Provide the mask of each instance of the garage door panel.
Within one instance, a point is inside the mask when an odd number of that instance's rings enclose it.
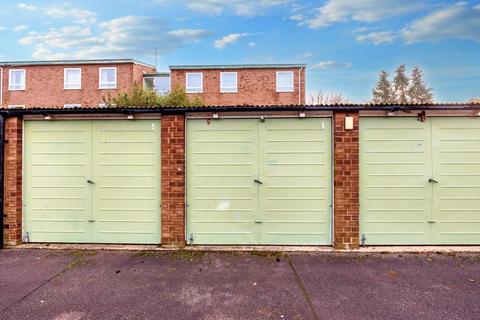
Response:
[[[188,208],[187,239],[193,238],[193,243],[212,244],[252,244],[256,242],[257,227],[254,222],[257,215],[257,186],[253,181],[257,176],[257,160],[256,152],[257,146],[256,137],[258,129],[255,120],[216,120],[212,121],[200,120],[190,120],[187,125],[187,186]]]
[[[480,137],[480,121],[476,118],[456,117],[428,118],[423,124],[414,118],[408,119],[397,118],[381,119],[377,118],[361,119],[361,232],[367,232],[367,244],[480,244],[480,185],[478,181],[480,169]],[[399,154],[398,150],[389,154],[391,160],[381,158],[386,152],[378,153],[378,146],[393,137],[397,141],[408,136],[396,133],[403,127],[416,127],[412,123],[424,127],[423,137],[417,137],[417,140],[425,140],[424,159],[418,157],[418,152]],[[424,161],[426,165],[425,176],[419,171],[412,170],[407,173],[399,167],[375,165],[375,161],[404,161],[411,163]],[[381,179],[394,175],[388,184],[399,186],[381,190],[387,183]],[[387,124],[392,127],[390,132],[374,129]],[[421,222],[423,220],[424,236],[419,237]],[[430,178],[439,183],[424,182]],[[407,215],[405,210],[413,210],[411,215]],[[387,168],[395,173],[385,172],[383,168]],[[367,166],[365,162],[370,162],[375,166]],[[383,136],[374,137],[379,131]],[[424,205],[419,198],[426,198]],[[411,231],[407,228],[410,220]],[[371,139],[367,143],[365,137]],[[413,143],[410,148],[416,148]],[[389,211],[394,214],[388,216]],[[405,188],[403,192],[399,187]],[[397,145],[396,141],[391,146]],[[417,170],[422,168],[417,165]]]
[[[89,121],[26,121],[25,126],[26,133],[25,154],[25,197],[27,204],[25,212],[25,229],[31,234],[30,241],[41,242],[79,242],[122,243],[159,243],[159,198],[160,194],[159,181],[160,148],[159,143],[159,121]],[[91,180],[95,184],[90,184],[86,180]]]
[[[428,123],[424,123],[413,118],[360,118],[360,233],[365,240],[365,244],[421,244],[428,243],[431,230],[430,226],[426,221],[430,218],[431,192],[428,180],[431,176],[430,135],[430,128]]]
[[[160,137],[160,123],[156,120],[122,121],[118,120],[112,121],[93,121],[93,128],[94,149],[93,157],[93,201],[95,226],[94,231],[94,242],[111,243],[143,243],[152,244],[160,242],[160,149],[159,141]],[[146,212],[150,214],[148,218],[144,217]]]
[[[307,244],[330,245],[330,219],[327,213],[330,203],[330,119],[310,119],[270,119],[260,124],[259,135],[260,146],[259,150],[260,168],[260,176],[263,183],[260,187],[260,201],[261,229],[260,241],[264,244],[291,244],[296,245]]]
[[[187,130],[188,204],[189,235],[194,234],[194,243],[219,244],[329,244],[329,218],[326,212],[328,205],[326,193],[329,165],[330,124],[328,119],[303,120],[291,119],[268,119],[263,122],[256,119],[244,120],[223,119],[209,123],[203,120],[189,121]],[[258,179],[261,183],[255,183],[253,179]]]
[[[480,244],[480,185],[479,180],[480,174],[480,122],[478,118],[432,118],[432,135],[435,142],[433,151],[434,159],[434,176],[440,183],[433,185],[434,199],[438,199],[434,204],[433,219],[435,223],[433,227],[433,242],[441,244]]]
[[[84,180],[90,169],[90,141],[91,137],[90,124],[79,121],[73,121],[68,125],[62,122],[29,121],[25,123],[24,182],[24,228],[29,237],[29,241],[38,242],[55,242],[61,239],[65,239],[61,242],[86,242],[92,233],[87,220],[90,213],[90,194]]]

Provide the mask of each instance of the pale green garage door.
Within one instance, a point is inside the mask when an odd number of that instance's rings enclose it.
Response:
[[[83,120],[81,121],[25,121],[24,170],[24,229],[30,242],[114,243],[160,243],[160,122],[155,120],[118,120],[96,121]]]
[[[463,117],[441,117],[427,118],[425,122],[418,121],[415,117],[395,118],[373,118],[360,119],[360,232],[367,245],[412,244],[480,244],[480,119]]]
[[[330,229],[331,225],[331,172],[331,124],[330,119],[311,118],[307,119],[268,119],[264,122],[254,119],[189,120],[187,124],[187,240],[197,244],[244,244],[327,245],[331,243]]]

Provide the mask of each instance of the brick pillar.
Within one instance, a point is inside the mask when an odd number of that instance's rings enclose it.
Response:
[[[4,157],[4,206],[3,210],[4,218],[4,245],[16,245],[21,244],[22,240],[22,117],[10,117],[5,119],[5,134]]]
[[[161,180],[161,229],[162,233],[161,237],[162,246],[185,246],[185,115],[162,115],[161,122]]]
[[[350,249],[359,247],[359,142],[358,113],[335,112],[334,115],[334,246],[338,249]],[[353,116],[354,122],[354,130],[345,130],[345,116]]]

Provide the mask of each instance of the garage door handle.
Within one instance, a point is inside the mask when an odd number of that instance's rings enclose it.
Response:
[[[438,181],[437,181],[432,178],[431,177],[428,181],[428,182],[433,183],[438,183]]]
[[[92,184],[93,184],[95,183],[91,180],[87,180],[87,183]]]
[[[256,179],[254,179],[254,183],[255,182],[259,184],[263,184],[260,180]]]

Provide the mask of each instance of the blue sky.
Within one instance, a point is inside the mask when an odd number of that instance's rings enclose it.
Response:
[[[154,48],[158,47],[158,68],[165,71],[172,64],[285,63],[308,63],[307,91],[311,93],[321,90],[326,93],[341,93],[352,101],[363,102],[371,100],[371,90],[381,69],[393,72],[399,64],[405,63],[408,70],[417,65],[423,68],[428,85],[433,86],[436,102],[467,101],[472,98],[480,98],[480,1],[378,0],[334,0],[312,1],[288,0],[145,0],[129,1],[125,0],[25,1],[0,0],[0,61],[108,58],[132,58],[154,64]]]

